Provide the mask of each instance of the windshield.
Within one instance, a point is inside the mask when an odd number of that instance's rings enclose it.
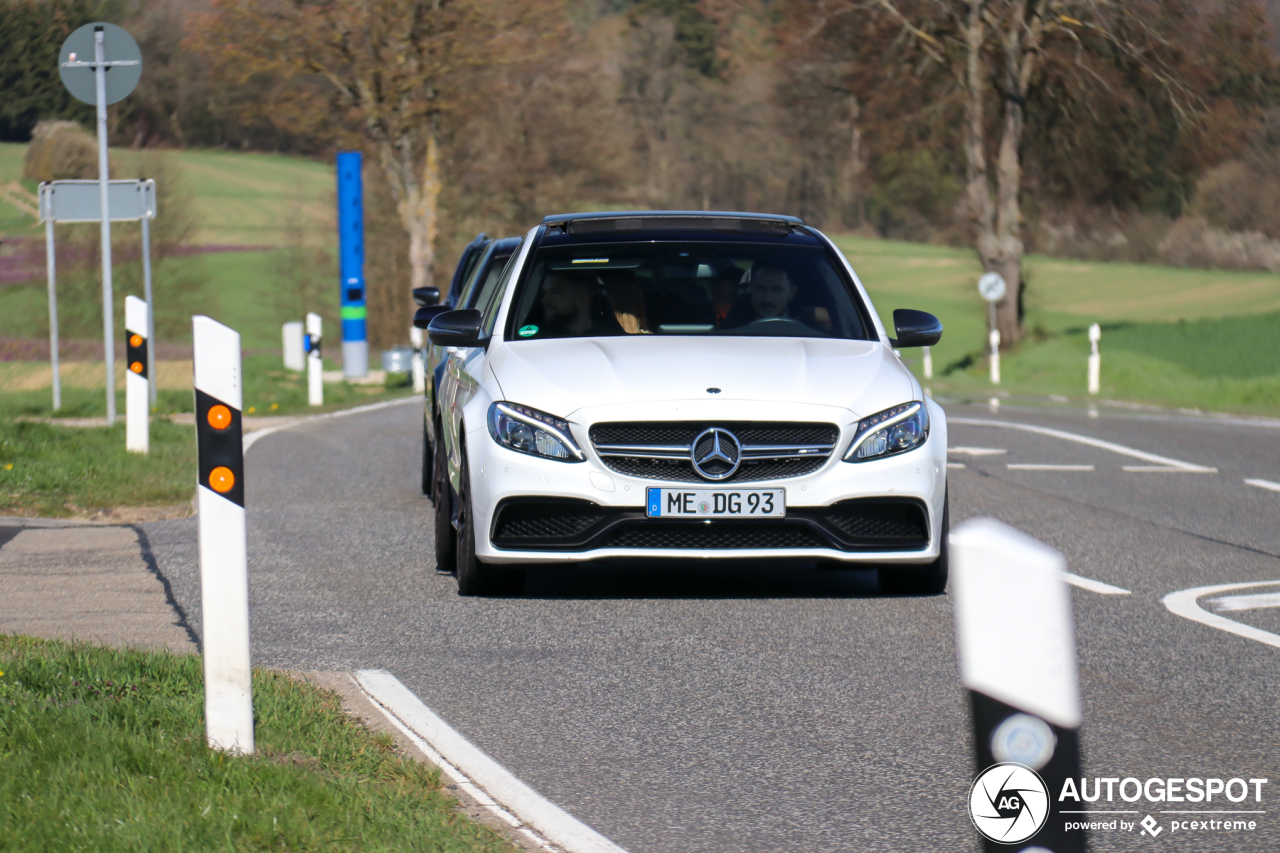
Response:
[[[744,243],[658,242],[540,248],[513,311],[513,340],[630,335],[716,335],[794,337],[829,337],[862,340],[873,339],[848,285],[821,248]]]

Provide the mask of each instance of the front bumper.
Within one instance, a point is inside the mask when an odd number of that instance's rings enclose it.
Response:
[[[845,463],[836,452],[817,470],[804,476],[744,483],[736,488],[783,488],[786,494],[787,518],[754,520],[648,519],[644,515],[645,487],[678,488],[686,484],[628,476],[609,469],[591,450],[590,442],[580,442],[589,457],[584,463],[565,463],[514,452],[497,445],[483,429],[467,432],[478,559],[486,563],[532,563],[577,562],[615,558],[700,559],[782,558],[855,563],[925,564],[938,558],[946,488],[946,427],[941,411],[933,407],[933,430],[923,446],[898,456],[858,463]],[[538,512],[512,513],[512,509],[543,505],[549,523],[538,527]],[[843,426],[838,452],[846,448],[851,431]]]

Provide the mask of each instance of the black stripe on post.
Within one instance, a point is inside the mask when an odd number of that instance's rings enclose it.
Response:
[[[126,367],[128,371],[145,378],[149,377],[147,352],[149,343],[146,337],[138,333],[126,330]],[[136,347],[133,342],[134,337],[139,338],[140,342]],[[136,365],[140,365],[140,369],[135,369]]]
[[[1087,815],[1061,815],[1059,798],[1067,779],[1080,779],[1079,735],[1077,729],[1066,729],[974,690],[968,690],[971,704],[977,763],[976,772],[980,774],[993,765],[1011,761],[1027,765],[1040,776],[1048,790],[1049,814],[1044,826],[1031,838],[1020,845],[1001,844],[983,837],[984,851],[1005,853],[1026,848],[1041,849],[1057,853],[1083,853],[1086,849],[1086,833],[1080,829],[1067,830],[1065,825],[1087,819]],[[1024,730],[1020,732],[1007,728],[999,733],[1005,739],[1003,744],[996,744],[998,730],[1007,721],[1014,723],[1027,716],[1052,733],[1051,743],[1041,743]],[[1078,800],[1067,799],[1066,809],[1082,809]],[[1037,754],[1037,745],[1046,750]]]
[[[199,484],[211,490],[239,506],[244,507],[243,447],[241,411],[213,397],[197,388],[195,392],[196,404],[196,420],[198,451]],[[225,467],[231,471],[234,478],[233,486],[227,491],[220,491],[212,486],[210,475],[218,467]],[[231,414],[230,424],[222,430],[215,429],[209,422],[209,411],[219,405],[225,406]]]

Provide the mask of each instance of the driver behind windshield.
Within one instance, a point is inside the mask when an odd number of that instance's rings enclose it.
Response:
[[[786,271],[775,267],[755,267],[752,272],[748,288],[751,305],[757,319],[768,319],[788,317],[790,305],[797,292],[797,288]]]

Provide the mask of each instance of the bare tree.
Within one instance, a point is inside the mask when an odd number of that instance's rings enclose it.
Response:
[[[408,240],[410,288],[433,284],[439,198],[442,185],[440,142],[443,125],[468,104],[468,81],[477,69],[503,58],[508,34],[518,29],[514,4],[476,0],[226,0],[218,5],[205,40],[227,65],[238,64],[243,75],[276,70],[326,79],[337,95],[338,121],[347,120],[358,127],[384,173]]]
[[[897,61],[921,69],[932,64],[944,70],[945,91],[936,92],[938,99],[958,96],[963,104],[962,144],[966,169],[965,208],[983,269],[1001,274],[1008,286],[1007,296],[997,304],[996,321],[1004,347],[1017,342],[1023,334],[1018,299],[1022,285],[1022,145],[1029,95],[1042,78],[1050,55],[1066,60],[1057,64],[1077,74],[1093,77],[1092,84],[1103,88],[1108,84],[1090,65],[1099,55],[1134,66],[1164,86],[1171,107],[1184,112],[1191,107],[1163,50],[1168,45],[1143,18],[1150,9],[1142,0],[837,0],[818,4],[814,33],[846,15],[876,16],[892,24],[898,32]]]

